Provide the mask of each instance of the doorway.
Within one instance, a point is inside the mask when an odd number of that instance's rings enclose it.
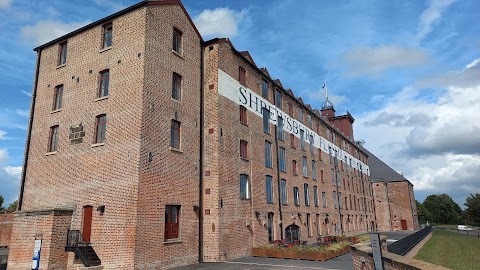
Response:
[[[91,237],[91,229],[92,221],[93,207],[91,206],[84,206],[83,209],[83,226],[82,231],[83,241],[90,243]]]
[[[402,219],[401,222],[401,226],[402,230],[407,230],[407,223],[405,219]]]

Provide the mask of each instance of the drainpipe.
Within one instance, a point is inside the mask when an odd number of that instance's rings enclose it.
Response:
[[[338,168],[338,152],[336,151],[335,150],[334,166],[335,180],[336,178],[335,185],[336,185],[337,203],[339,216],[341,233],[342,237],[344,235],[343,224],[343,220],[341,212],[340,202],[340,198],[341,199],[339,195],[338,182],[339,181],[338,176],[337,170]],[[333,130],[332,131],[333,133]]]
[[[365,221],[367,225],[366,227],[367,229],[367,233],[369,230],[369,225],[367,219],[367,208],[366,201],[365,186],[363,176],[363,172],[362,167],[360,171],[362,186],[362,191],[364,196],[363,197],[364,209],[365,217]]]
[[[29,123],[27,135],[26,145],[24,158],[23,167],[21,178],[21,183],[18,201],[17,211],[21,211],[23,202],[23,197],[25,182],[27,166],[29,155],[30,144],[32,127],[33,123],[34,113],[38,83],[39,71],[41,56],[42,49],[38,49],[37,54],[35,79],[33,90],[31,106],[30,111]]]
[[[203,194],[204,168],[203,164],[204,160],[204,107],[204,45],[203,41],[200,41],[201,54],[200,77],[200,142],[199,177],[199,218],[198,251],[198,260],[200,263],[203,262]]]
[[[276,109],[276,90],[275,85],[276,84],[272,83],[273,95],[273,101],[275,112],[276,118],[277,116],[276,123],[277,123],[274,129],[275,129],[274,133],[275,139],[276,159],[277,175],[277,184],[278,196],[279,208],[280,228],[280,239],[283,239],[283,217],[282,212],[281,183],[279,164],[279,149],[277,132],[278,122],[278,115]]]

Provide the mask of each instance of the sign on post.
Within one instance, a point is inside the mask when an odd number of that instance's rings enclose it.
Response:
[[[37,270],[39,269],[39,265],[40,257],[41,246],[42,240],[35,240],[33,256],[32,261],[32,269]]]
[[[370,233],[371,243],[371,244],[373,255],[375,270],[383,270],[384,268],[382,257],[382,253],[381,246],[380,237],[379,233]]]

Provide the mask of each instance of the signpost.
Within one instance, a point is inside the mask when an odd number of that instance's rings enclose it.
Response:
[[[35,240],[34,251],[32,261],[32,269],[34,270],[38,270],[39,268],[40,255],[41,247],[42,240]]]
[[[379,233],[370,233],[371,243],[373,255],[375,270],[384,270],[384,267],[382,257],[382,253],[381,246],[380,237]]]

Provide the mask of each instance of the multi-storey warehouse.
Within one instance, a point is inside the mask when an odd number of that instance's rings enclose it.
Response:
[[[39,251],[41,269],[76,269],[85,265],[100,265],[107,269],[147,269],[164,268],[204,261],[218,261],[248,255],[252,246],[264,245],[277,239],[298,240],[314,242],[318,236],[363,233],[376,227],[367,153],[354,142],[351,114],[336,116],[333,105],[327,100],[320,111],[313,109],[271,77],[265,68],[259,69],[248,52],[238,52],[227,39],[216,39],[204,42],[180,1],[144,1],[36,48],[37,64],[18,210],[15,215],[8,265],[10,269],[26,269],[32,265],[32,251]]]

